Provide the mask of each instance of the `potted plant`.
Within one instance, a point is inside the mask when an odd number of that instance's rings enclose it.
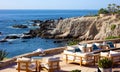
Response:
[[[111,60],[107,58],[104,58],[98,61],[98,66],[101,71],[102,72],[112,72],[112,61]]]

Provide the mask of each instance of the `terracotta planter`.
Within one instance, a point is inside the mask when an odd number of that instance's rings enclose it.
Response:
[[[112,68],[99,68],[101,72],[112,72]]]

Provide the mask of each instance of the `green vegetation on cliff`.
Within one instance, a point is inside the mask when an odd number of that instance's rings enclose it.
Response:
[[[104,39],[108,40],[111,39],[120,38],[120,36],[109,36]]]
[[[116,25],[114,24],[112,25],[111,26],[111,30],[114,30],[116,27]]]

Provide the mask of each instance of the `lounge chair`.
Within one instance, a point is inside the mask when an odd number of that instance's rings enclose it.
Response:
[[[55,58],[50,58],[46,60],[46,63],[42,63],[41,65],[42,67],[47,69],[48,71],[49,72],[55,72],[55,71],[59,72],[60,70],[60,64],[59,66],[60,61],[60,57],[53,57]]]
[[[120,52],[112,51],[108,51],[110,52],[101,52],[100,54],[101,58],[105,57],[111,59],[113,62],[113,64],[119,62],[120,60]]]
[[[92,48],[92,44],[87,44],[87,48],[85,48],[85,46],[80,45],[72,46],[72,49],[71,47],[69,48],[68,46],[66,51],[65,49],[63,55],[64,53],[64,57],[67,63],[69,62],[73,62],[80,63],[80,67],[82,64],[90,64],[94,63],[94,56],[92,52],[90,52],[91,48]]]
[[[16,68],[18,71],[19,72],[22,70],[26,71],[27,72],[37,71],[36,70],[36,65],[37,67],[36,62],[31,62],[31,59],[30,58],[26,58],[22,57],[24,58],[18,58],[16,62],[17,62],[17,67]]]
[[[88,64],[92,64],[95,65],[95,61],[93,53],[90,52],[86,53],[81,53],[77,52],[75,56],[75,62],[81,63],[80,64],[81,67],[83,63],[84,65]]]

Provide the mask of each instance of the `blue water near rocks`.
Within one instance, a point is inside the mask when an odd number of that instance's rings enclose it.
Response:
[[[32,22],[29,20],[39,20],[37,19],[42,20],[53,19],[57,19],[61,17],[66,18],[72,17],[76,17],[88,15],[97,14],[97,10],[0,10],[0,32],[2,32],[2,35],[0,35],[0,40],[4,38],[5,38],[5,36],[13,34],[21,34],[27,32],[31,29],[32,29],[36,28],[32,26]],[[67,44],[63,43],[53,43],[54,39],[44,39],[38,38],[34,38],[32,39],[21,39],[9,40],[8,42],[0,43],[0,49],[4,49],[8,51],[6,52],[9,52],[8,57],[12,57],[22,54],[26,53],[31,52],[39,48],[41,48],[45,50],[46,49],[58,47],[64,46]],[[28,27],[30,28],[22,29],[16,29],[11,27],[16,24],[21,24],[30,26]]]

